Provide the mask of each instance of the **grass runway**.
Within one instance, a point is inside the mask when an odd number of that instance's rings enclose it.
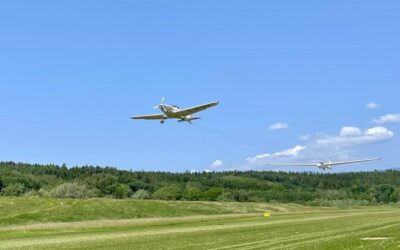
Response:
[[[189,202],[125,201],[108,200],[107,204],[115,202],[116,209],[126,213],[117,215],[101,210],[111,208],[98,207],[104,200],[77,201],[71,200],[35,200],[24,198],[0,198],[0,249],[400,249],[400,208],[385,206],[346,209],[305,207],[292,204],[272,204],[252,203],[248,204]],[[77,210],[74,205],[83,206],[89,209],[99,209],[104,212],[94,215]],[[163,214],[153,218],[151,209],[164,206]],[[272,218],[263,218],[261,211],[272,211]],[[148,214],[133,207],[148,206]],[[18,207],[13,213],[4,214],[5,210],[9,211],[12,206]],[[19,207],[24,202],[35,204],[29,207]],[[176,206],[184,216],[176,216]],[[63,210],[56,204],[62,204]]]

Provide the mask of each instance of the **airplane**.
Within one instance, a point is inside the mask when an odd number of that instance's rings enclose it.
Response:
[[[180,122],[187,122],[192,123],[193,120],[201,119],[200,117],[196,117],[192,116],[194,114],[212,107],[218,105],[220,102],[213,102],[185,109],[180,109],[180,107],[173,105],[164,104],[165,98],[163,97],[160,104],[153,108],[160,109],[162,113],[160,114],[155,114],[139,116],[134,116],[130,119],[145,120],[160,120],[161,125],[168,119],[176,119]]]
[[[367,159],[348,161],[336,162],[332,162],[332,160],[330,158],[328,162],[310,163],[268,163],[268,165],[283,166],[310,166],[317,167],[322,170],[327,170],[327,169],[331,170],[333,166],[340,165],[351,164],[365,162],[380,160],[382,159],[380,158],[370,158],[372,159]]]

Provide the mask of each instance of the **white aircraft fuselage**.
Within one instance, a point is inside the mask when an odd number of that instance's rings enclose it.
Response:
[[[331,170],[332,169],[332,165],[331,165],[327,163],[321,162],[319,163],[318,163],[317,167],[322,170],[327,170],[327,169]]]
[[[196,117],[194,117],[191,115],[181,116],[183,115],[175,114],[180,111],[182,110],[177,106],[165,104],[162,104],[158,106],[160,110],[164,115],[164,119],[160,121],[162,124],[166,120],[170,118],[175,119],[180,119],[177,121],[187,121],[189,122],[196,119],[200,119]]]

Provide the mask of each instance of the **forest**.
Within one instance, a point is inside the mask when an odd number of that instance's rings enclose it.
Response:
[[[258,202],[276,202],[326,206],[369,205],[396,203],[400,203],[400,171],[394,170],[364,172],[334,173],[256,171],[198,172],[194,173],[186,172],[181,173],[120,170],[114,167],[85,166],[75,167],[52,165],[44,165],[9,162],[0,162],[0,195],[5,196],[33,196],[67,198],[81,199],[103,197],[122,199],[135,199],[209,201]]]

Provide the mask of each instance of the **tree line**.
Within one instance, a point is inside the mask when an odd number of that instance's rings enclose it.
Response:
[[[66,165],[44,165],[9,162],[0,162],[0,195],[5,196],[33,196],[75,198],[108,197],[122,199],[130,198],[135,199],[144,199],[206,201],[266,202],[292,202],[301,204],[330,206],[345,205],[364,205],[384,203],[400,203],[400,171],[392,170],[364,172],[338,173],[304,173],[264,171],[252,171],[242,172],[238,171],[216,172],[211,173],[203,172],[192,173],[188,172],[180,173],[133,171],[122,170],[112,167],[86,166],[68,168]]]

